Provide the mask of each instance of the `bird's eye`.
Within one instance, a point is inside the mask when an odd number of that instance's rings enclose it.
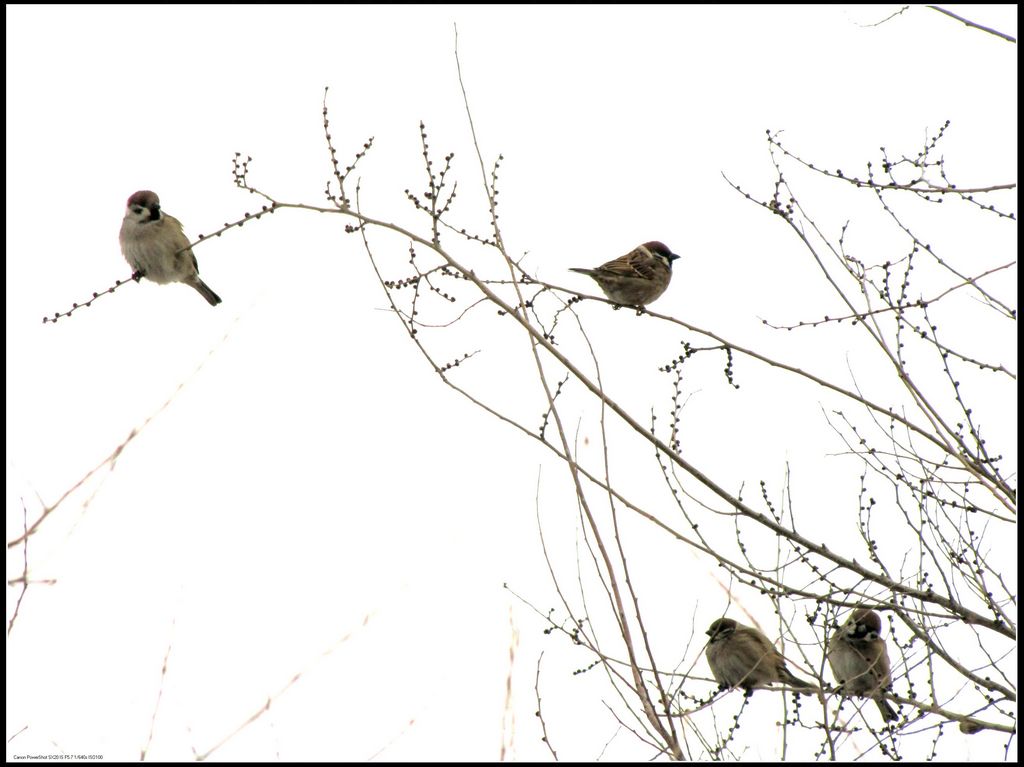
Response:
[[[143,207],[138,205],[134,205],[131,209],[133,213],[138,214],[140,214],[144,209]]]

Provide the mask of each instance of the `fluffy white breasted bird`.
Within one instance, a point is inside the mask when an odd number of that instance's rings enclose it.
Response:
[[[891,685],[890,663],[885,642],[881,637],[881,620],[879,614],[864,608],[858,608],[853,611],[839,630],[829,641],[827,658],[841,693],[873,698],[885,722],[895,721],[899,717],[886,700],[879,695]]]
[[[781,682],[803,692],[817,691],[816,686],[794,676],[785,665],[785,659],[764,634],[755,628],[743,625],[730,618],[722,618],[713,622],[707,631],[710,639],[706,648],[706,657],[715,680],[725,687],[741,687],[749,692],[755,687]]]
[[[147,279],[159,284],[180,282],[195,288],[212,306],[221,303],[221,298],[200,279],[197,262],[179,221],[161,210],[159,198],[153,191],[143,190],[133,194],[128,200],[119,236],[122,253],[133,270],[140,272]]]

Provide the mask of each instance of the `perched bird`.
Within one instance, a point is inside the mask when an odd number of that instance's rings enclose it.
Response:
[[[839,630],[828,643],[827,658],[835,678],[840,686],[839,691],[844,694],[872,697],[886,722],[893,721],[899,717],[880,693],[891,685],[890,663],[885,643],[880,637],[881,620],[878,614],[868,609],[858,608],[853,611]]]
[[[742,687],[749,692],[753,687],[780,682],[806,692],[818,690],[815,686],[796,677],[786,668],[785,659],[768,639],[757,629],[740,624],[729,618],[722,618],[713,622],[706,632],[710,637],[706,650],[706,657],[714,678],[724,687]]]
[[[143,190],[135,193],[128,199],[119,237],[122,253],[131,267],[151,281],[160,284],[182,282],[194,288],[212,305],[221,304],[221,299],[199,278],[197,261],[184,234],[182,224],[175,218],[162,212],[158,196],[153,191]]]
[[[642,306],[652,302],[662,295],[668,286],[672,276],[671,263],[680,257],[671,252],[667,246],[657,241],[651,241],[639,246],[628,254],[608,262],[594,269],[571,268],[570,271],[587,275],[593,278],[608,298],[615,303],[630,306]]]

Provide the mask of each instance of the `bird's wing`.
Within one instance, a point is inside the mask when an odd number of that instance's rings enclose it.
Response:
[[[628,254],[602,265],[599,270],[616,276],[640,278],[649,280],[655,277],[655,268],[656,262],[644,255],[638,248]]]
[[[165,226],[168,226],[174,232],[174,246],[176,250],[186,248],[190,243],[189,239],[185,233],[182,223],[174,217],[164,213],[162,218]],[[179,258],[191,258],[194,268],[198,273],[198,264],[195,256],[191,249],[188,249],[179,254]]]

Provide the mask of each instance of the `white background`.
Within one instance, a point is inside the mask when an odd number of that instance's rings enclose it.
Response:
[[[882,145],[909,155],[949,119],[943,150],[964,185],[1016,182],[1016,46],[920,7],[872,28],[900,7],[136,7],[7,7],[7,538],[61,496],[174,397],[118,458],[75,491],[31,541],[30,576],[56,583],[30,587],[7,645],[8,756],[65,752],[135,760],[146,742],[162,688],[149,759],[189,759],[228,736],[301,670],[306,672],[262,717],[214,754],[225,759],[498,759],[503,738],[518,759],[547,758],[533,711],[536,658],[544,649],[544,716],[561,758],[625,757],[650,755],[606,713],[604,679],[570,672],[590,662],[502,587],[506,584],[544,611],[556,604],[539,545],[537,514],[572,546],[577,512],[562,471],[540,449],[460,398],[436,378],[390,313],[357,237],[344,235],[342,217],[285,211],[195,248],[203,278],[225,301],[214,309],[184,286],[129,285],[54,325],[40,321],[129,275],[116,241],[126,198],[137,189],[153,189],[193,239],[258,208],[229,174],[234,151],[253,156],[251,181],[284,201],[321,205],[330,170],[320,117],[325,85],[339,159],[346,163],[370,135],[375,146],[359,164],[363,207],[372,215],[423,229],[402,192],[424,188],[418,122],[425,121],[435,159],[455,150],[461,223],[486,234],[485,207],[453,56],[456,22],[463,74],[486,163],[504,154],[499,184],[505,242],[540,278],[592,293],[594,285],[566,268],[596,265],[654,238],[681,254],[674,283],[654,308],[802,364],[802,339],[762,328],[761,317],[785,324],[836,312],[793,235],[726,185],[721,173],[766,198],[774,178],[764,135],[783,128],[785,144],[826,165],[861,170]],[[747,367],[739,398],[710,364],[692,386],[685,452],[726,486],[756,500],[759,478],[780,483],[787,460],[812,527],[820,498],[855,504],[857,466],[824,457],[843,449],[822,418],[816,391]],[[702,667],[700,633],[727,605],[713,565],[641,528],[652,540],[644,563],[678,611],[655,633],[666,666]],[[678,332],[647,339],[641,317],[584,306],[610,388],[642,414],[668,405],[670,380],[654,370],[678,351]],[[540,423],[542,400],[529,376],[495,375],[487,392],[520,406],[527,424]],[[1001,736],[944,739],[942,758],[1004,758]],[[976,248],[1002,264],[1015,249],[1015,222],[991,243],[972,243],[966,232],[942,232],[951,249]],[[949,8],[1016,36],[1016,7]],[[868,249],[879,214],[818,208],[831,232],[855,215]],[[392,276],[403,277],[407,242],[374,234]],[[527,361],[525,340],[514,338],[518,359],[481,355],[477,378]],[[775,756],[771,709],[763,733],[745,730],[752,756]],[[1007,449],[1015,443],[1015,403],[1005,402],[1006,420],[989,426]],[[818,370],[852,386],[842,348]],[[8,551],[8,577],[22,572],[21,548]],[[996,282],[1013,304],[1014,268]],[[1015,371],[1015,350],[985,350]],[[511,672],[513,725],[506,716],[506,679]],[[771,606],[746,604],[771,625]],[[592,412],[580,428],[596,444]],[[8,587],[8,618],[19,590]]]

